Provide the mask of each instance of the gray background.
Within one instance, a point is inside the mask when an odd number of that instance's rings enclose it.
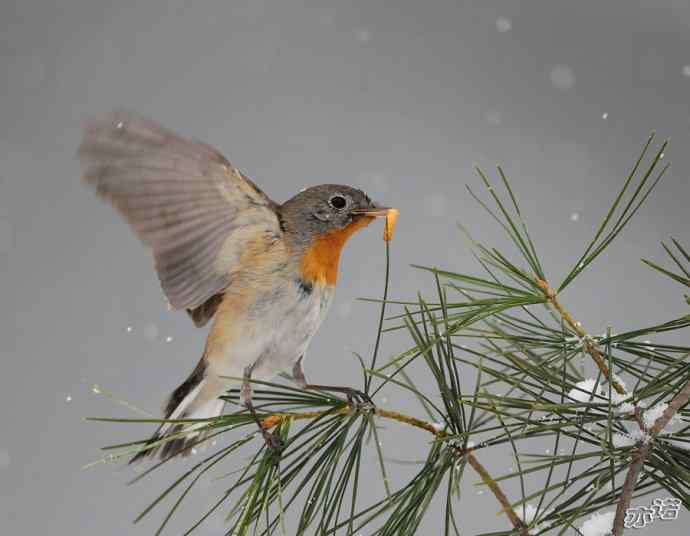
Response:
[[[0,398],[0,522],[2,534],[150,534],[161,514],[133,529],[130,521],[173,478],[170,469],[136,486],[126,487],[132,471],[118,463],[82,471],[81,466],[100,457],[99,447],[148,435],[151,428],[84,423],[83,416],[138,416],[92,389],[94,384],[156,415],[166,395],[185,377],[201,353],[205,332],[194,328],[184,315],[167,313],[148,255],[117,216],[80,185],[75,153],[84,119],[120,106],[135,110],[217,147],[276,199],[282,201],[304,186],[325,182],[352,183],[403,212],[393,247],[393,296],[410,298],[430,281],[408,265],[417,261],[469,272],[476,269],[455,227],[456,220],[468,224],[478,239],[501,245],[505,241],[464,192],[464,183],[479,185],[472,166],[503,163],[521,200],[552,280],[562,277],[580,252],[651,129],[671,138],[672,171],[617,244],[563,298],[592,333],[640,326],[677,316],[686,308],[675,287],[641,265],[639,257],[663,259],[658,242],[673,234],[688,244],[690,108],[690,3],[686,0],[532,2],[223,0],[120,2],[14,0],[0,6],[0,298],[2,302]],[[381,225],[357,236],[348,247],[334,310],[314,341],[307,364],[312,379],[353,383],[359,380],[354,352],[370,353],[378,308],[354,298],[380,296],[383,271]],[[467,534],[506,527],[491,496],[470,490],[456,509]],[[419,459],[426,448],[425,437],[392,426],[382,430],[382,441],[390,458]],[[179,533],[224,484],[206,483],[172,524],[170,533]],[[420,409],[392,392],[381,404],[418,413]],[[683,534],[687,525],[682,521],[654,526],[654,534]],[[384,339],[384,358],[405,347],[407,339]],[[214,518],[199,534],[221,534],[222,520]],[[506,462],[487,454],[481,458],[497,472]],[[371,499],[381,491],[378,478],[371,484]],[[391,467],[396,479],[410,469]],[[436,509],[430,515],[429,534],[435,525]]]

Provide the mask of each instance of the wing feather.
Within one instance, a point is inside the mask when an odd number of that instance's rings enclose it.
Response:
[[[83,180],[113,205],[130,225],[145,245],[151,248],[161,285],[172,307],[187,310],[198,325],[204,324],[217,305],[219,296],[230,284],[233,271],[238,269],[246,243],[264,242],[267,250],[282,233],[275,210],[276,204],[216,150],[207,144],[183,138],[152,121],[125,112],[117,112],[104,119],[88,124],[78,153],[84,167]]]

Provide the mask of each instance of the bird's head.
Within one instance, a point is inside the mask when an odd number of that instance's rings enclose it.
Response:
[[[332,235],[346,239],[356,231],[367,226],[376,218],[386,216],[388,208],[377,205],[362,191],[352,187],[343,185],[326,184],[305,189],[283,204],[280,208],[280,215],[287,232],[291,235],[293,243],[308,245],[317,239]]]
[[[280,219],[288,242],[294,253],[300,257],[302,270],[304,279],[334,285],[336,280],[338,263],[342,248],[350,236],[359,230],[369,225],[374,219],[386,216],[388,209],[375,203],[362,191],[348,186],[327,184],[313,187],[304,190],[283,204],[279,209]]]

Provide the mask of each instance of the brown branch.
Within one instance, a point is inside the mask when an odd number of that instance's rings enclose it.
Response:
[[[633,456],[632,461],[625,480],[620,500],[617,507],[613,525],[613,535],[618,536],[622,535],[624,530],[624,523],[626,512],[630,506],[633,492],[634,492],[639,474],[651,449],[650,443],[643,443]]]
[[[466,457],[468,462],[480,476],[485,483],[491,490],[503,508],[511,523],[517,529],[519,529],[521,534],[525,536],[528,534],[527,527],[523,521],[516,514],[507,498],[495,480],[490,475],[473,454],[472,452],[467,452]]]
[[[295,413],[276,413],[264,418],[261,422],[262,426],[267,430],[276,426],[286,419],[298,420],[302,420],[318,418],[330,414],[347,414],[353,411],[352,406],[346,405],[334,412],[322,411]],[[424,430],[440,438],[444,437],[443,433],[439,431],[434,425],[425,421],[393,411],[376,408],[373,413],[380,417],[404,423]]]
[[[610,372],[601,353],[594,342],[592,337],[583,329],[581,323],[576,321],[572,316],[562,305],[558,300],[556,292],[549,286],[547,282],[537,277],[536,282],[542,290],[547,301],[552,304],[564,320],[573,330],[583,342],[585,350],[592,358],[595,362],[605,378],[608,380],[610,376]],[[619,382],[614,379],[611,385],[620,395],[627,394],[625,389]]]
[[[659,434],[676,414],[690,399],[690,380],[683,388],[671,401],[668,406],[659,418],[655,422],[650,430],[651,435],[655,436]]]
[[[472,447],[467,449],[456,449],[457,454],[466,458],[468,462],[479,475],[483,482],[492,492],[502,507],[502,511],[506,514],[514,528],[520,530],[520,534],[528,536],[527,527],[515,512],[510,503],[498,484],[482,464],[474,456]],[[442,440],[446,438],[447,434],[430,423],[398,412],[377,408],[372,411],[376,416],[406,424],[429,432],[438,439]],[[318,412],[286,413],[274,413],[260,421],[265,429],[271,429],[287,419],[298,420],[304,420],[318,418],[334,412],[320,411]],[[346,405],[335,412],[335,414],[347,414],[355,410],[352,406]]]
[[[622,536],[624,529],[624,520],[626,512],[630,505],[639,474],[643,467],[646,460],[652,449],[652,440],[660,433],[661,433],[675,415],[690,399],[690,380],[672,400],[659,418],[658,417],[648,432],[649,437],[645,441],[637,450],[634,455],[623,487],[620,500],[617,506],[616,514],[613,527],[613,536]],[[641,417],[640,422],[641,431],[645,432]],[[637,407],[636,414],[641,416],[641,410]]]

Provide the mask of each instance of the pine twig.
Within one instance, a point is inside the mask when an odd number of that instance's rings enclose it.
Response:
[[[524,536],[528,535],[527,525],[518,517],[507,498],[496,481],[490,475],[483,466],[471,452],[467,452],[466,457],[468,462],[479,475],[492,492],[503,508],[503,510],[506,514],[514,528],[520,530],[520,534]]]
[[[613,525],[613,536],[622,536],[624,529],[624,523],[626,512],[630,505],[639,474],[651,450],[651,445],[648,443],[643,443],[635,453],[624,483],[622,490],[621,499],[617,506],[616,513]]]
[[[263,427],[268,430],[278,425],[285,420],[289,419],[296,420],[301,420],[314,419],[328,415],[339,414],[341,415],[348,414],[354,411],[353,407],[349,405],[345,405],[334,413],[329,411],[320,411],[296,413],[274,413],[265,418],[261,422]],[[396,421],[425,430],[441,438],[444,437],[433,424],[398,412],[377,408],[372,411],[376,416]]]
[[[582,341],[585,349],[595,362],[605,378],[610,378],[610,373],[608,367],[605,362],[591,335],[584,330],[580,322],[577,322],[567,310],[562,305],[557,298],[556,292],[551,288],[547,282],[540,278],[536,278],[536,283],[542,290],[547,301],[552,304],[564,320],[575,332]],[[612,382],[612,387],[621,395],[627,394],[626,390],[615,378]]]

